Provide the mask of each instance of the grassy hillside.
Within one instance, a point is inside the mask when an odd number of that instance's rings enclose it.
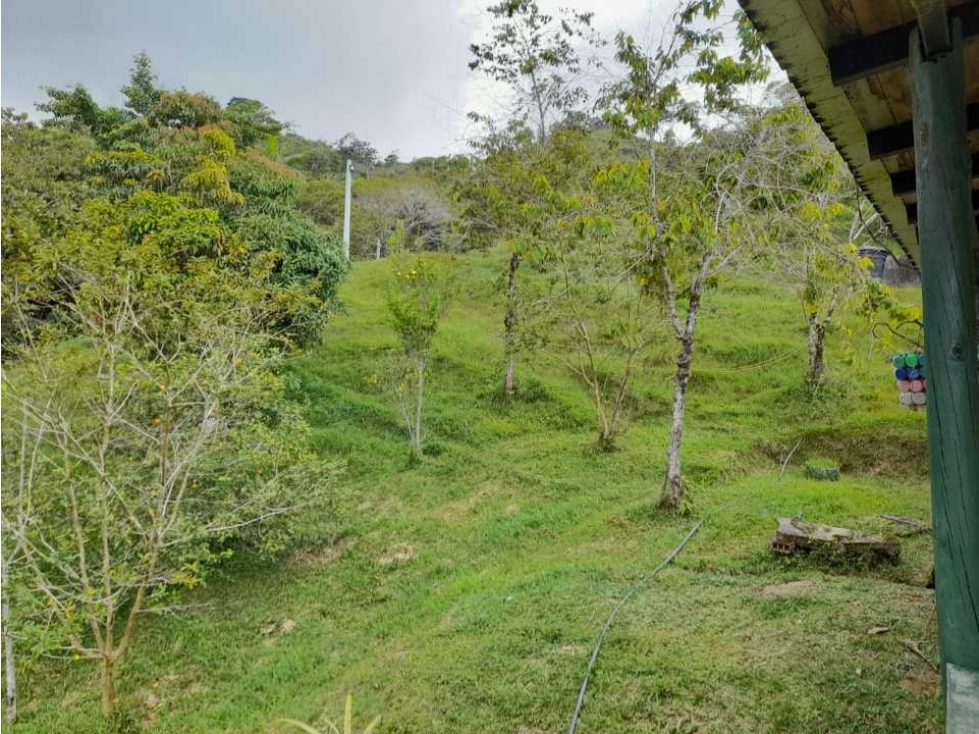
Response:
[[[449,259],[462,290],[437,340],[427,411],[430,455],[422,466],[408,467],[406,442],[394,401],[383,386],[386,363],[395,343],[384,312],[386,261],[357,263],[342,295],[347,311],[330,325],[323,345],[294,361],[294,390],[306,402],[322,456],[347,460],[339,505],[344,533],[335,543],[277,563],[237,565],[186,600],[191,605],[176,618],[150,618],[127,669],[122,695],[147,732],[260,732],[283,716],[315,723],[322,714],[339,718],[345,693],[352,690],[361,724],[380,712],[383,732],[559,732],[567,727],[592,642],[616,600],[672,549],[698,518],[704,526],[677,561],[630,601],[606,640],[584,709],[580,732],[764,733],[768,732],[937,733],[940,715],[936,673],[905,646],[908,639],[934,654],[933,594],[921,585],[930,563],[930,537],[906,538],[900,565],[874,570],[774,559],[767,549],[778,515],[888,532],[880,512],[929,518],[923,416],[900,409],[881,348],[868,361],[866,338],[855,328],[851,344],[835,341],[829,356],[833,383],[816,403],[801,390],[805,340],[799,305],[782,285],[755,277],[727,284],[708,300],[694,375],[685,455],[693,512],[678,518],[652,514],[664,462],[670,394],[669,346],[664,344],[634,387],[631,427],[615,454],[595,455],[591,411],[580,383],[546,356],[520,366],[520,398],[507,408],[498,402],[500,312],[491,287],[504,257],[500,252]],[[23,720],[16,732],[97,730],[98,705],[92,665],[45,665],[24,680]],[[800,464],[816,454],[835,459],[844,469],[841,482],[806,480]],[[778,458],[804,439],[780,482]]]

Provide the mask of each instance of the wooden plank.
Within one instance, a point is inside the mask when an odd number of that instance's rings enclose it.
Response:
[[[914,150],[914,129],[913,124],[911,120],[868,132],[866,137],[869,156],[873,160]],[[964,105],[966,128],[968,132],[979,130],[979,101],[968,105]],[[962,139],[965,140],[965,132]]]
[[[828,56],[832,80],[835,85],[844,85],[872,76],[886,70],[907,64],[908,58],[908,37],[917,24],[913,22],[839,44],[828,49]],[[963,37],[966,42],[979,41],[979,3],[968,2],[948,10],[948,17],[962,21]]]
[[[916,188],[916,182],[915,171],[911,169],[895,172],[890,175],[893,196],[897,196],[914,195]],[[979,180],[979,153],[971,155],[971,175],[974,180]]]
[[[972,247],[975,235],[965,133],[963,47],[960,24],[953,25],[952,51],[934,60],[926,60],[916,34],[909,41],[913,84],[917,188],[926,353],[928,357],[928,393],[927,430],[929,443],[938,629],[942,659],[949,693],[953,676],[964,670],[973,681],[979,670],[979,360],[977,356],[976,285]],[[947,698],[947,722],[966,721],[946,731],[979,731],[979,686],[965,686]]]

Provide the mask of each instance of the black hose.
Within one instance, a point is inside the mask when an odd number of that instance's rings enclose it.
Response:
[[[595,667],[601,646],[614,620],[625,603],[640,590],[643,584],[671,563],[679,554],[688,542],[699,529],[703,521],[699,521],[689,532],[676,548],[652,571],[642,576],[638,582],[633,586],[614,608],[607,619],[603,628],[595,643],[585,676],[581,685],[569,730],[569,734],[575,734],[590,677]]]

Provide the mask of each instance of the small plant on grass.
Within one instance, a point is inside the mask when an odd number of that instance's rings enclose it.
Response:
[[[807,476],[814,479],[837,481],[840,477],[840,471],[838,465],[832,460],[824,458],[812,458],[807,461],[805,465],[805,472]]]
[[[396,388],[409,437],[412,461],[420,461],[423,455],[423,428],[422,421],[426,372],[431,352],[432,342],[448,304],[449,296],[448,282],[444,274],[434,261],[422,256],[409,257],[399,256],[394,264],[394,275],[387,297],[387,306],[392,325],[400,340],[401,358]]]
[[[342,730],[330,720],[325,721],[326,729],[318,729],[299,721],[291,719],[281,719],[278,723],[297,728],[309,734],[355,734],[353,723],[353,701],[352,694],[348,694],[345,705],[344,721]],[[380,723],[381,717],[377,715],[366,728],[362,730],[360,734],[371,734]]]

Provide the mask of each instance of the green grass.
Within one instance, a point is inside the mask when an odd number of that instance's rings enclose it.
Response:
[[[651,359],[633,390],[632,421],[617,453],[594,454],[592,413],[580,385],[558,365],[541,357],[519,366],[520,395],[510,407],[498,402],[500,310],[491,286],[504,259],[500,252],[445,260],[457,274],[461,292],[438,338],[425,421],[434,455],[413,468],[393,398],[378,384],[396,342],[385,322],[383,296],[388,263],[358,263],[342,294],[347,310],[328,327],[324,344],[292,364],[296,395],[305,401],[323,458],[347,460],[339,501],[345,533],[335,544],[274,563],[236,562],[185,601],[193,606],[176,618],[148,618],[124,674],[121,696],[147,732],[261,732],[282,716],[311,722],[339,716],[349,690],[364,721],[381,713],[381,732],[558,732],[566,729],[594,638],[616,600],[672,549],[698,518],[704,525],[678,560],[631,600],[606,638],[578,731],[704,733],[826,732],[855,734],[941,731],[937,676],[903,644],[912,639],[934,653],[933,595],[920,584],[930,565],[930,537],[904,538],[901,564],[875,569],[773,557],[767,550],[778,516],[799,515],[809,520],[890,533],[880,513],[929,518],[923,416],[901,409],[881,347],[869,361],[861,334],[834,341],[829,353],[832,381],[821,400],[812,401],[801,391],[805,337],[793,294],[763,277],[742,277],[709,296],[695,365],[684,459],[692,502],[689,516],[671,518],[651,512],[663,471],[670,394],[668,344]],[[25,677],[20,732],[99,731],[95,669],[81,663],[40,665]],[[843,474],[838,483],[807,480],[802,467],[809,456],[835,460]],[[803,438],[781,481],[778,459]],[[144,703],[151,690],[163,703],[152,716]],[[889,627],[884,635],[867,635],[871,627]]]

